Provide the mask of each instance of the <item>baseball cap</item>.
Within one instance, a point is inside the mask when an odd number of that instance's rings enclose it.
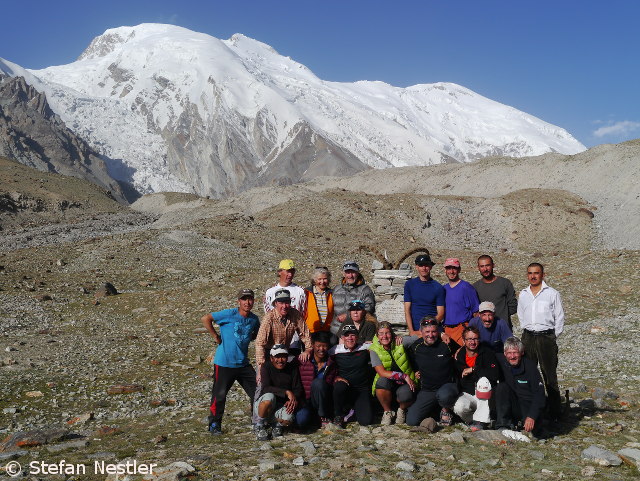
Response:
[[[289,259],[284,259],[280,261],[278,268],[278,270],[288,270],[295,269],[295,266],[293,260]]]
[[[349,302],[348,310],[350,311],[355,310],[365,310],[365,306],[364,302],[358,299],[357,300],[353,300]]]
[[[460,268],[460,262],[458,258],[449,258],[445,260],[444,267],[451,267],[449,266]]]
[[[355,261],[349,260],[350,261],[346,261],[343,265],[343,271],[352,270],[356,272],[360,272],[359,270],[359,266]]]
[[[482,312],[489,311],[495,313],[495,307],[494,303],[487,301],[483,301],[485,302],[480,303],[479,307],[478,312]]]
[[[276,305],[275,304],[276,301],[285,302],[291,302],[291,296],[289,290],[285,289],[281,289],[276,291],[272,305]]]
[[[346,336],[351,334],[358,335],[358,329],[352,324],[345,324],[342,331],[341,336]]]
[[[240,289],[237,294],[237,299],[241,299],[245,297],[248,297],[255,298],[255,295],[253,290],[246,288],[242,289]]]
[[[275,344],[270,350],[270,355],[272,356],[276,356],[280,354],[283,354],[288,355],[288,349],[286,345],[282,344]]]
[[[476,385],[476,397],[479,399],[487,400],[491,398],[491,382],[485,377],[481,377],[478,381]]]
[[[431,266],[435,265],[428,254],[420,254],[422,255],[418,255],[415,259],[415,264],[420,266],[424,266],[426,265]]]

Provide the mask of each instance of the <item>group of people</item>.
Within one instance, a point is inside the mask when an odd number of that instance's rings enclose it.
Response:
[[[332,424],[339,428],[352,419],[363,425],[370,425],[381,411],[381,425],[404,424],[435,429],[435,425],[450,426],[457,418],[475,430],[495,428],[533,432],[540,429],[543,415],[556,420],[562,412],[556,372],[558,351],[556,339],[563,331],[564,315],[559,293],[544,282],[544,266],[534,262],[527,267],[528,286],[517,298],[511,281],[494,274],[494,260],[486,254],[477,258],[481,279],[472,285],[460,278],[461,267],[459,259],[449,257],[443,265],[448,282],[442,285],[430,277],[434,264],[427,253],[415,257],[417,276],[407,281],[404,288],[404,312],[408,335],[398,336],[389,322],[378,322],[375,316],[375,297],[354,261],[344,262],[342,282],[331,290],[331,275],[327,267],[316,267],[309,287],[303,288],[293,282],[296,270],[293,260],[283,259],[277,269],[278,282],[265,292],[263,320],[251,312],[256,298],[251,288],[238,291],[238,307],[204,315],[201,320],[218,345],[213,361],[214,373],[208,431],[220,435],[227,393],[236,380],[250,398],[257,440],[279,437],[292,426],[304,429]],[[523,340],[513,336],[511,316],[518,313]],[[248,347],[255,339],[255,371],[249,359]]]

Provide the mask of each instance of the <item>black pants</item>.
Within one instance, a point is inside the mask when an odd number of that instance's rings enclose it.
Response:
[[[342,381],[337,381],[333,387],[333,393],[334,411],[336,416],[345,416],[352,407],[355,411],[356,419],[360,425],[368,425],[372,424],[373,418],[371,387],[357,388],[353,387]]]
[[[506,428],[512,429],[523,425],[530,407],[530,401],[523,399],[519,399],[516,394],[506,383],[502,382],[497,384],[495,390],[495,399],[497,415],[496,420],[496,429]],[[540,432],[541,426],[540,419],[535,419],[534,431],[534,435]]]
[[[214,381],[212,389],[209,422],[220,422],[223,416],[226,402],[226,396],[235,381],[239,381],[238,382],[249,397],[249,404],[252,409],[256,388],[256,373],[253,366],[249,365],[244,367],[236,368],[231,368],[214,365]]]
[[[549,416],[553,418],[558,417],[562,414],[562,403],[558,383],[557,373],[558,357],[558,348],[555,334],[550,334],[534,335],[525,330],[522,334],[522,339],[525,349],[525,355],[540,366],[541,371],[545,385],[548,401],[548,410]]]

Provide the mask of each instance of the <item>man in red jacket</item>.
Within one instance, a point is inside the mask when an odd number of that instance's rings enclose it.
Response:
[[[332,386],[335,375],[335,369],[329,369],[334,362],[328,355],[331,333],[324,331],[318,331],[311,334],[312,347],[313,351],[310,359],[299,364],[299,370],[301,381],[305,391],[306,402],[303,408],[296,412],[296,422],[299,427],[305,427],[317,422],[319,417],[322,428],[330,423],[332,411]]]

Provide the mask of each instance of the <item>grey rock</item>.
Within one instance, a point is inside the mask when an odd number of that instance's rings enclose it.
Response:
[[[305,454],[309,456],[315,454],[317,450],[316,447],[312,441],[305,441],[301,443],[300,442],[300,447],[303,449]]]
[[[16,451],[15,451],[0,453],[0,462],[8,461],[14,459],[18,458],[27,454],[28,454],[28,451],[24,450],[18,450]]]
[[[373,260],[372,263],[371,268],[373,271],[381,269],[384,267],[383,263],[378,260]]]
[[[77,440],[56,444],[46,446],[47,451],[51,453],[55,453],[64,451],[72,449],[80,449],[85,447],[89,445],[89,441],[83,439],[81,440]]]
[[[411,472],[415,471],[416,467],[415,463],[411,462],[413,461],[408,461],[405,460],[398,462],[395,467],[397,469],[402,471]]]
[[[326,469],[322,469],[319,475],[320,479],[324,479],[330,476],[330,471]]]
[[[593,461],[600,465],[605,466],[618,466],[623,463],[619,456],[612,452],[594,445],[591,445],[590,447],[582,451],[581,457],[586,460]]]
[[[455,431],[448,436],[451,441],[457,443],[464,443],[465,439],[463,435],[460,431]]]
[[[293,458],[292,464],[296,466],[303,466],[306,464],[304,458],[301,456],[294,459]]]
[[[484,430],[471,433],[470,432],[470,436],[476,439],[487,442],[491,443],[497,441],[505,441],[507,438],[502,435],[500,431],[494,430]]]
[[[597,406],[596,407],[596,402],[592,399],[588,398],[590,399],[586,399],[582,400],[578,403],[581,409],[589,411],[595,410]]]
[[[11,407],[9,408],[4,408],[2,412],[4,413],[2,414],[16,414],[20,412],[20,410],[19,408]]]
[[[263,461],[259,461],[258,466],[260,471],[263,472],[271,470],[274,470],[276,466],[275,462],[271,460],[261,460]]]
[[[629,462],[637,467],[640,467],[640,449],[632,448],[625,448],[618,451],[618,455],[620,455],[625,461]]]
[[[543,460],[545,457],[544,453],[540,451],[539,451],[531,450],[533,451],[529,451],[530,456],[535,459],[539,460]]]

